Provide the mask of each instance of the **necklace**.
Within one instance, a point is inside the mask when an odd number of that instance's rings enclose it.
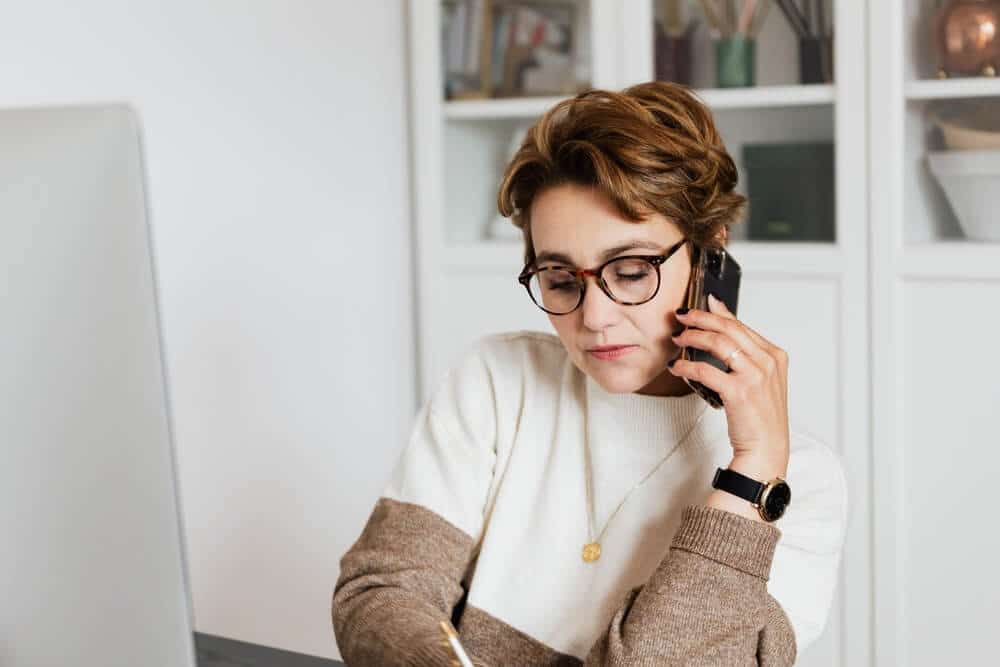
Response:
[[[610,523],[634,491],[654,475],[670,457],[676,452],[698,425],[709,406],[705,405],[694,423],[676,445],[636,484],[628,491],[605,523],[596,539],[593,536],[593,519],[594,511],[592,493],[592,482],[590,452],[588,446],[585,453],[586,483],[588,518],[588,542],[583,546],[582,557],[584,561],[589,563],[598,560],[601,554],[601,541]]]

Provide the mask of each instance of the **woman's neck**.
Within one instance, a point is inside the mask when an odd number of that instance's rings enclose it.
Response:
[[[657,396],[684,396],[693,393],[693,389],[684,381],[684,379],[673,374],[669,370],[664,370],[660,375],[634,393]]]

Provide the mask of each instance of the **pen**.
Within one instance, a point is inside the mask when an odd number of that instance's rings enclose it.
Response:
[[[710,0],[699,0],[708,21],[710,25],[722,35],[727,37],[729,30],[728,32],[727,26],[724,26],[721,18]]]
[[[794,32],[800,37],[805,37],[809,36],[809,31],[801,12],[795,4],[790,0],[774,0],[778,5]]]
[[[738,32],[749,36],[751,20],[755,10],[755,0],[745,0],[739,17],[738,26]]]
[[[756,37],[759,33],[762,25],[766,19],[772,0],[764,0],[758,4],[751,21],[750,34],[752,37]]]
[[[473,663],[459,641],[457,633],[451,623],[447,620],[441,620],[440,626],[447,640],[447,645],[451,648],[460,667],[474,667]]]

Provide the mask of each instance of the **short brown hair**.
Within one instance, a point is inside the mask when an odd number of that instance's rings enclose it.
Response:
[[[737,170],[720,137],[709,109],[687,86],[670,82],[654,81],[631,86],[619,92],[597,89],[587,90],[554,105],[529,130],[504,172],[497,199],[499,214],[510,218],[524,234],[526,266],[535,260],[530,231],[530,210],[533,199],[546,188],[567,183],[596,188],[607,196],[624,218],[641,223],[649,213],[657,212],[676,223],[688,239],[702,247],[721,247],[720,229],[740,220],[746,205],[746,198],[733,190],[738,180]]]

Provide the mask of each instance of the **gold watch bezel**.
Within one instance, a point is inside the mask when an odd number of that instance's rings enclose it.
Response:
[[[777,521],[781,517],[769,518],[766,514],[764,508],[768,497],[779,481],[787,485],[787,481],[783,478],[778,476],[765,483],[765,487],[760,497],[758,502],[752,503],[757,510],[762,519],[767,522]],[[788,507],[791,503],[791,497],[786,505],[785,509],[782,513],[783,516]]]

